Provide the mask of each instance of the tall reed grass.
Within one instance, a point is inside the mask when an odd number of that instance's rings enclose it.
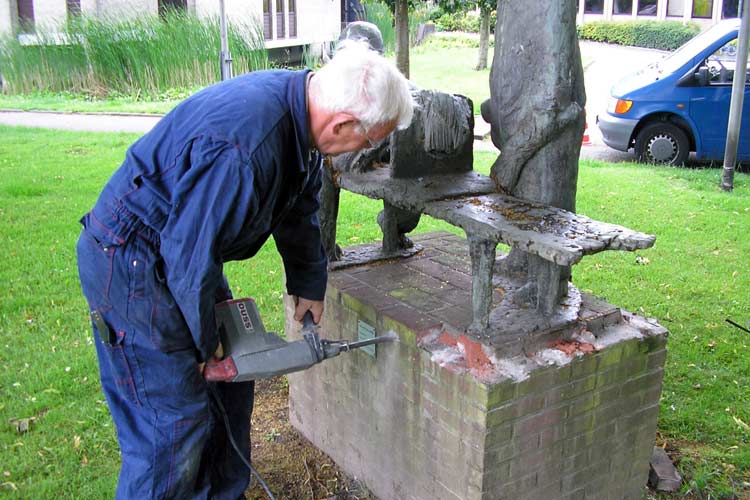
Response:
[[[380,31],[383,38],[385,53],[393,53],[395,50],[395,39],[396,41],[394,22],[394,16],[389,6],[383,2],[377,1],[369,1],[364,4],[365,14],[365,20],[376,25]]]
[[[35,44],[23,44],[15,37],[6,37],[0,40],[0,73],[4,81],[4,92],[15,94],[35,92],[49,92],[72,91],[99,97],[115,94],[153,98],[170,89],[203,86],[216,82],[220,79],[219,58],[220,43],[219,18],[201,18],[189,13],[172,10],[161,15],[141,15],[123,19],[109,19],[82,17],[68,24],[61,33],[37,31]],[[238,74],[270,66],[259,25],[230,23],[228,27],[230,50],[232,54],[234,73]]]

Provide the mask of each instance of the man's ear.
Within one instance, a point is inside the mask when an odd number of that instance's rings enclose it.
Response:
[[[345,112],[337,112],[334,116],[331,122],[333,133],[336,135],[340,134],[342,129],[347,126],[352,126],[356,125],[359,121],[357,118],[350,114]]]

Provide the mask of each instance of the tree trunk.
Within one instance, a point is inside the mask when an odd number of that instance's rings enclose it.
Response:
[[[487,68],[487,64],[489,44],[490,25],[491,11],[489,7],[482,7],[480,10],[480,32],[479,49],[478,62],[475,70],[483,70]]]
[[[482,104],[482,115],[491,125],[492,140],[501,152],[490,171],[499,189],[520,198],[574,211],[577,185],[578,162],[584,125],[585,92],[582,66],[576,31],[576,0],[562,0],[558,2],[515,2],[508,0],[498,0],[494,55],[490,77],[490,99]],[[508,270],[524,272],[529,278],[530,296],[535,294],[534,289],[545,288],[545,283],[533,281],[549,274],[524,252],[514,248],[502,266]],[[567,280],[569,269],[560,269],[560,279]],[[560,286],[561,294],[567,287]]]
[[[408,8],[408,4],[407,0],[396,0],[395,7],[395,20],[396,42],[396,61],[397,67],[408,80],[409,77],[409,31]]]

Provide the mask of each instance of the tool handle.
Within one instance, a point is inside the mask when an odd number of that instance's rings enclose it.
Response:
[[[316,325],[315,325],[312,313],[310,310],[306,311],[303,317],[303,330],[309,331],[314,330],[314,329]]]
[[[232,357],[230,356],[222,360],[212,357],[206,364],[204,368],[203,375],[205,380],[211,382],[231,382],[238,376],[238,370]]]

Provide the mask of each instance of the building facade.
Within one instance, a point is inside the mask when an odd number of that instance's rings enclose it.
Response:
[[[263,24],[267,48],[271,49],[302,46],[317,46],[336,40],[339,36],[342,19],[341,1],[337,0],[225,0],[225,12],[229,21],[246,23],[253,19]],[[147,13],[157,14],[169,8],[183,9],[201,16],[219,16],[219,0],[0,0],[0,34],[18,33],[33,33],[37,26],[53,32],[64,24],[69,17],[83,14],[98,17],[127,17]]]
[[[739,17],[739,8],[743,0],[578,0],[578,24],[599,20],[671,20],[685,22],[693,21],[705,27],[715,24],[723,19]]]

